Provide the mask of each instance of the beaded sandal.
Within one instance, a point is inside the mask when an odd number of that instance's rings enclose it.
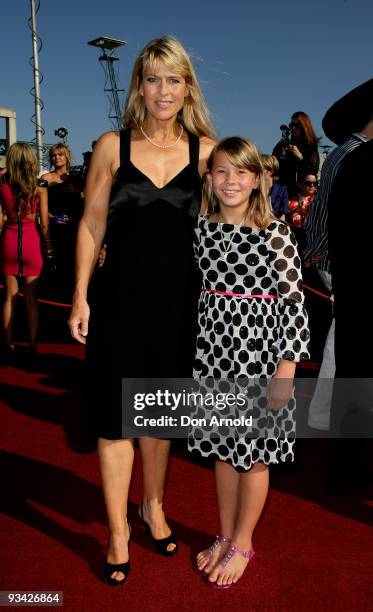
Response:
[[[223,560],[220,565],[223,570],[237,552],[250,561],[254,557],[255,553],[253,549],[248,551],[244,551],[234,545],[232,545],[227,552]],[[220,589],[227,589],[232,587],[235,583],[234,582],[227,584],[223,585],[219,585],[215,582],[212,582],[207,580],[208,584],[211,588]],[[217,578],[218,579],[220,574],[219,574]]]
[[[224,536],[217,534],[213,543],[210,547],[209,546],[208,553],[207,562],[205,566],[206,567],[210,562],[213,554],[216,549],[219,545],[220,543],[225,542],[229,543],[232,541]],[[206,573],[203,569],[199,569],[198,565],[196,560],[195,563],[194,567],[196,572],[200,575],[206,575]]]

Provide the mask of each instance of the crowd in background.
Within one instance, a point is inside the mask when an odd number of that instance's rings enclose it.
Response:
[[[78,226],[84,207],[85,180],[88,172],[91,153],[84,153],[84,165],[72,167],[73,159],[69,146],[65,143],[59,142],[49,148],[50,171],[40,175],[37,181],[38,191],[47,193],[48,225],[47,237],[43,241],[41,250],[45,266],[39,269],[40,282],[34,283],[35,289],[33,303],[34,311],[38,285],[43,295],[62,303],[70,303],[74,284],[74,268],[75,246]],[[317,179],[319,168],[318,140],[307,113],[297,112],[291,116],[291,120],[282,138],[275,146],[272,154],[262,154],[262,158],[269,201],[276,217],[289,223],[298,243],[300,256],[305,245],[305,228],[308,214],[317,190]],[[15,301],[19,283],[11,283],[12,289],[4,278],[7,291],[4,307],[11,313],[7,316],[3,315],[4,342],[8,346],[13,346],[12,336]],[[4,167],[0,172],[0,183],[13,183],[15,192],[15,201],[19,197],[21,188]],[[7,207],[0,195],[1,224],[5,231],[9,223]],[[37,167],[34,160],[34,165],[25,166],[23,171],[36,179]],[[39,206],[35,215],[35,223],[41,227],[41,210]],[[31,346],[36,346],[36,325],[31,333]],[[3,238],[2,260],[6,257]],[[19,259],[21,255],[17,245],[17,253],[14,257]],[[31,194],[24,193],[27,198]],[[4,265],[2,271],[4,277]]]

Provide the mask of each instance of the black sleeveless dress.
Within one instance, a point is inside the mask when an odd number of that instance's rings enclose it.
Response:
[[[107,439],[122,439],[122,378],[179,378],[192,376],[199,284],[193,258],[193,232],[200,206],[201,194],[201,180],[198,172],[199,150],[199,138],[189,133],[189,163],[162,188],[156,187],[151,180],[132,164],[130,157],[131,131],[125,130],[120,132],[120,166],[114,179],[110,197],[106,240],[107,254],[103,268],[96,270],[90,287],[89,300],[91,311],[86,357],[87,389],[88,406],[96,434]]]

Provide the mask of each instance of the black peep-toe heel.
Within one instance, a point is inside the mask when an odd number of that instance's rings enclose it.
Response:
[[[143,524],[144,524],[147,535],[151,538],[154,548],[158,554],[168,557],[174,556],[178,551],[178,545],[177,540],[175,535],[172,530],[170,535],[164,538],[160,539],[155,539],[152,534],[149,524],[145,520],[143,516],[143,506],[142,503],[139,507],[139,516]],[[175,545],[174,549],[170,551],[166,548],[171,544]]]
[[[110,563],[106,560],[104,564],[104,573],[105,579],[108,585],[113,586],[118,586],[123,585],[126,581],[128,577],[130,570],[130,561],[124,563],[114,564]],[[120,579],[112,578],[112,574],[116,572],[120,572],[124,574],[124,578]],[[129,536],[128,543],[129,545],[131,534],[131,528],[129,524]]]

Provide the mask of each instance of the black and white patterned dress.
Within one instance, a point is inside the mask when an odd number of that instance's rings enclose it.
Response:
[[[281,358],[297,361],[309,358],[308,347],[309,335],[307,314],[303,305],[301,266],[294,237],[288,225],[275,219],[265,230],[210,222],[204,217],[198,217],[195,251],[204,282],[199,303],[199,325],[194,377],[202,381],[210,379],[249,380],[271,379]],[[251,408],[254,425],[252,429],[217,427],[194,428],[189,438],[189,451],[229,462],[235,467],[247,470],[256,462],[275,463],[292,460],[295,431],[293,416],[295,401],[291,399],[287,406],[276,412],[267,410],[265,394],[253,390]],[[209,413],[206,407],[200,407],[196,414],[200,417]],[[275,297],[241,297],[250,295]],[[239,406],[235,414],[239,417]]]

